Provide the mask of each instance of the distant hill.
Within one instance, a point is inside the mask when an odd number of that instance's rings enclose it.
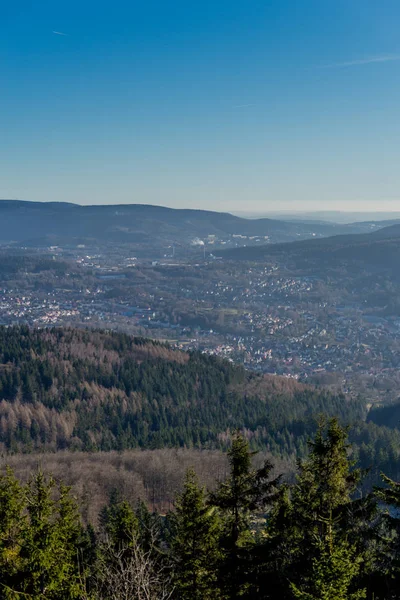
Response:
[[[251,373],[226,361],[198,353],[185,353],[153,341],[108,332],[64,329],[31,330],[26,327],[0,328],[0,443],[8,450],[72,448],[90,450],[105,450],[138,447],[191,446],[222,446],[229,428],[245,428],[252,432],[271,449],[279,450],[279,432],[282,427],[291,427],[291,420],[306,419],[322,410],[341,415],[361,418],[365,411],[363,404],[355,402],[350,413],[342,398],[287,379]],[[298,435],[302,435],[313,425],[304,423],[301,427],[296,425]],[[297,444],[293,441],[283,451],[291,453]]]
[[[385,221],[389,224],[389,222],[400,222],[400,211],[382,211],[378,210],[372,211],[342,211],[338,210],[324,211],[291,211],[287,210],[283,212],[270,211],[254,213],[238,212],[234,212],[240,216],[250,216],[254,218],[268,217],[273,219],[294,221],[299,220],[310,222],[331,222],[345,224],[349,224],[367,222],[375,223]]]
[[[127,205],[82,206],[70,203],[45,203],[10,200],[0,200],[0,242],[29,243],[33,245],[54,244],[72,244],[88,240],[101,244],[110,242],[127,243],[154,247],[160,244],[177,243],[190,244],[194,238],[205,238],[210,235],[222,239],[232,236],[260,237],[262,242],[267,235],[270,242],[281,242],[333,235],[337,233],[370,231],[374,225],[368,224],[339,225],[332,223],[308,223],[300,221],[293,222],[270,219],[245,219],[226,213],[199,210],[175,209],[158,206],[135,204]],[[234,242],[242,246],[247,241],[239,238]]]
[[[224,251],[221,255],[232,260],[240,260],[261,261],[271,259],[279,261],[296,269],[307,269],[316,273],[327,267],[333,268],[352,265],[371,269],[386,270],[390,269],[392,273],[400,275],[400,224],[395,224],[366,234],[349,234],[282,244],[266,245],[255,247],[250,246]]]
[[[322,411],[352,419],[362,419],[365,412],[364,404],[356,401],[349,408],[343,398],[288,379],[251,373],[226,361],[195,352],[185,353],[152,341],[109,332],[65,329],[31,330],[26,327],[0,328],[0,442],[4,449],[69,448],[92,450],[105,450],[137,447],[190,446],[194,445],[217,446],[223,444],[229,429],[244,428],[256,435],[259,442],[276,451],[293,452],[298,442],[279,442],[282,428],[296,432],[300,439],[314,424],[308,421],[312,415]]]
[[[376,424],[380,426],[385,426],[391,428],[395,428],[400,430],[400,402],[394,402],[394,403],[383,406],[374,407],[370,412],[368,416],[368,421]]]
[[[34,330],[25,327],[0,327],[0,451],[5,452],[53,451],[63,449],[90,451],[176,447],[224,448],[230,439],[229,432],[238,428],[246,432],[253,448],[263,449],[278,457],[292,459],[307,452],[307,440],[314,434],[319,414],[334,415],[352,426],[350,438],[354,445],[353,457],[365,466],[373,463],[376,474],[381,469],[394,476],[399,476],[398,457],[400,446],[400,431],[366,423],[367,400],[351,399],[282,377],[252,373],[221,359],[196,352],[185,353],[156,342],[115,333],[95,330],[52,329]],[[379,454],[381,446],[389,449],[383,458]]]

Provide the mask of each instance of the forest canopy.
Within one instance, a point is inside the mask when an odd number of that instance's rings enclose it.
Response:
[[[318,415],[337,416],[342,423],[351,425],[350,438],[353,444],[353,457],[363,467],[373,466],[372,477],[383,471],[395,479],[398,475],[398,455],[400,448],[400,431],[367,420],[367,398],[352,399],[286,378],[252,373],[227,361],[197,352],[186,353],[154,341],[107,331],[63,329],[33,329],[22,327],[0,327],[0,444],[4,452],[53,451],[63,449],[90,451],[123,450],[133,448],[161,448],[170,447],[224,449],[229,446],[230,431],[241,429],[253,449],[261,449],[287,461],[307,455],[307,439],[316,432]]]
[[[351,462],[346,430],[333,418],[321,421],[310,447],[307,459],[299,461],[295,480],[289,484],[273,472],[273,464],[268,460],[256,467],[248,441],[242,434],[233,434],[227,455],[228,471],[211,492],[200,484],[195,469],[188,468],[182,488],[175,497],[173,507],[164,515],[150,511],[146,504],[112,490],[107,501],[100,509],[96,523],[82,524],[79,505],[68,487],[39,470],[25,484],[18,480],[9,467],[0,474],[0,599],[97,600],[291,600],[395,600],[400,598],[400,518],[400,484],[383,475],[381,485],[361,495],[359,489],[364,473]]]

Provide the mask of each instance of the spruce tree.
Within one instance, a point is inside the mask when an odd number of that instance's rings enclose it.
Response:
[[[116,548],[128,548],[131,542],[137,538],[139,531],[139,522],[134,510],[128,501],[120,497],[118,493],[114,490],[110,495],[109,504],[102,509],[99,519],[102,532],[107,537],[107,542]]]
[[[16,583],[21,569],[21,558],[20,551],[22,543],[22,533],[24,526],[26,517],[23,513],[24,501],[23,488],[16,479],[11,469],[7,468],[5,474],[0,476],[0,599],[8,598]]]
[[[193,469],[189,469],[186,474],[183,492],[175,499],[175,511],[169,516],[170,526],[170,542],[172,563],[173,581],[176,597],[182,600],[217,600],[220,596],[217,586],[217,575],[218,563],[220,558],[219,543],[220,528],[221,524],[216,509],[208,505],[204,488],[200,487],[196,474]]]
[[[272,464],[266,461],[261,469],[252,468],[252,457],[256,454],[250,451],[248,442],[239,432],[233,436],[231,447],[228,452],[228,457],[230,468],[230,474],[226,480],[220,484],[216,491],[210,495],[210,502],[219,509],[223,519],[223,533],[221,539],[221,548],[224,556],[220,571],[221,586],[226,597],[233,600],[247,595],[251,597],[252,567],[250,563],[252,548],[255,542],[254,523],[254,517],[263,513],[272,500],[279,482],[279,477],[273,480],[270,479]]]
[[[300,588],[293,584],[291,586],[294,598],[298,600],[360,600],[366,597],[366,591],[362,589],[353,592],[349,592],[354,580],[358,576],[360,567],[361,557],[357,555],[355,548],[350,546],[345,540],[324,539],[317,542],[316,555],[313,559],[310,573],[307,579],[306,585],[302,584]]]
[[[162,550],[164,534],[163,519],[159,514],[150,512],[144,501],[139,500],[135,508],[135,515],[137,520],[138,534],[138,539],[141,546],[145,552],[151,552],[154,559],[162,560],[164,553]]]
[[[80,571],[79,556],[79,546],[82,532],[76,504],[69,494],[69,489],[62,486],[57,486],[52,478],[46,478],[40,470],[28,483],[24,489],[24,501],[25,517],[22,522],[18,567],[13,586],[7,598],[19,597],[73,600],[82,597],[84,586],[84,574]]]
[[[289,598],[295,593],[297,598],[312,600],[339,600],[363,597],[363,591],[358,589],[358,578],[363,557],[361,553],[362,546],[355,533],[360,534],[360,525],[357,520],[365,517],[360,510],[360,502],[351,499],[361,475],[360,470],[354,470],[348,456],[347,430],[339,425],[337,419],[331,419],[328,423],[322,422],[310,447],[310,454],[307,460],[299,463],[297,483],[283,492],[273,511],[267,528],[265,548],[266,572],[270,577],[274,594]],[[265,593],[264,598],[272,597]]]
[[[375,493],[377,497],[388,509],[381,515],[381,519],[383,527],[382,541],[376,567],[376,585],[377,589],[376,596],[377,600],[388,597],[391,600],[396,600],[400,599],[400,483],[394,481],[388,477],[382,474],[382,477],[385,487],[375,487]],[[386,597],[381,593],[384,588],[386,591]]]

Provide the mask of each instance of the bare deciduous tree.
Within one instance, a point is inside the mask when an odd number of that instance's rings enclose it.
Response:
[[[159,565],[155,560],[151,551],[144,551],[137,540],[133,539],[129,544],[117,549],[110,544],[106,543],[99,567],[99,573],[97,586],[98,590],[97,595],[98,600],[168,600],[172,598],[173,591],[170,578],[166,568]]]

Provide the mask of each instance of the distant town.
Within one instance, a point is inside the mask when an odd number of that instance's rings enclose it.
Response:
[[[141,259],[127,253],[127,247],[114,245],[111,249],[83,245],[65,248],[54,246],[28,251],[33,265],[3,276],[0,286],[0,323],[6,325],[24,323],[38,327],[66,325],[107,328],[164,340],[182,349],[194,349],[222,357],[251,369],[301,380],[311,380],[357,394],[368,386],[369,395],[378,399],[391,397],[396,394],[397,372],[400,365],[400,314],[383,314],[366,303],[366,291],[362,289],[344,291],[346,276],[341,287],[322,275],[297,274],[271,259],[267,264],[234,262],[214,256],[208,240],[203,255],[196,253],[187,259],[177,258],[172,247],[167,249],[163,258],[157,260]],[[7,257],[16,250],[3,247],[2,251]],[[19,248],[20,256],[25,256],[25,249]],[[47,260],[43,269],[39,263]]]

